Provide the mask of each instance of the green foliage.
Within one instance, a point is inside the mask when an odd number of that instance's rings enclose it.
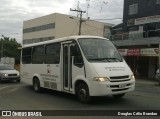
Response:
[[[0,39],[0,56],[3,57],[11,57],[15,58],[16,63],[20,63],[20,53],[21,51],[16,48],[21,47],[21,44],[18,43],[15,38],[12,38],[6,37],[2,35],[3,38]]]

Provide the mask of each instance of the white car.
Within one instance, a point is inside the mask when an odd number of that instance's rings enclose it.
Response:
[[[15,81],[20,82],[20,78],[19,71],[18,71],[11,66],[12,65],[4,64],[0,64],[0,82],[3,81]]]

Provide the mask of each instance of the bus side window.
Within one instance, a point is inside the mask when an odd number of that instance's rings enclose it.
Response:
[[[32,48],[26,48],[22,49],[22,63],[25,64],[31,64],[31,58],[32,54],[31,56],[32,52]]]
[[[48,64],[59,64],[60,60],[60,47],[61,47],[60,43],[54,43],[46,45],[45,56],[45,63]]]
[[[78,67],[81,68],[82,68],[84,64],[82,55],[81,54],[79,47],[76,45],[75,46],[71,46],[71,55],[75,57],[74,58],[73,64]]]
[[[41,46],[37,46],[33,47],[32,56],[32,64],[43,64],[44,60],[44,45],[39,45]]]

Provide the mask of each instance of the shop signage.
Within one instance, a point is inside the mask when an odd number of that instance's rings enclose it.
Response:
[[[157,48],[146,48],[142,49],[118,49],[119,53],[123,56],[158,56],[159,53],[159,49]]]
[[[126,56],[127,54],[127,49],[118,49],[119,53],[123,56]]]
[[[130,56],[139,56],[141,52],[140,49],[128,49],[127,51],[127,55]]]
[[[154,15],[156,16],[151,16],[139,18],[135,19],[135,25],[143,24],[156,22],[160,22],[160,15]]]

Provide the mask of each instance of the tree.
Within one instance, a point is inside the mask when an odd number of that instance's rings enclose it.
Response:
[[[21,47],[21,44],[18,43],[15,38],[5,37],[3,34],[2,37],[0,40],[0,56],[3,57],[11,57],[15,58],[15,61],[17,64],[20,63],[20,50],[19,50],[16,48]]]

